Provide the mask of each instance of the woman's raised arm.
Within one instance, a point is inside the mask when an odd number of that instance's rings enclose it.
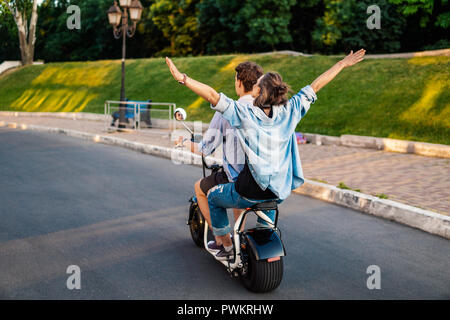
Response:
[[[352,52],[343,59],[337,63],[331,68],[318,77],[311,85],[311,86],[315,93],[316,93],[332,80],[336,77],[335,76],[345,68],[353,65],[363,60],[366,51],[363,49],[361,49],[355,53]]]
[[[190,78],[186,76],[188,75],[180,73],[170,58],[166,57],[166,62],[172,75],[174,79],[183,84],[190,89],[195,93],[206,100],[214,106],[216,106],[219,101],[220,97],[219,93],[217,93],[214,89],[207,85]]]

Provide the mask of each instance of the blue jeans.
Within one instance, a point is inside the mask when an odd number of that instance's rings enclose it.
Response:
[[[235,188],[235,183],[219,184],[208,191],[208,201],[214,235],[219,236],[227,235],[231,230],[226,209],[229,208],[238,208],[243,209],[251,207],[256,204],[269,201],[271,200],[254,200],[243,197],[238,194]],[[273,210],[266,210],[264,213],[274,222],[276,212]],[[267,225],[265,221],[258,217],[258,224]],[[277,199],[273,199],[280,203],[282,202]]]

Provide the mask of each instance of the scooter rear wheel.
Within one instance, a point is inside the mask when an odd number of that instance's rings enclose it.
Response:
[[[204,233],[205,221],[203,215],[202,215],[198,206],[196,203],[192,203],[191,202],[189,215],[191,218],[189,221],[189,227],[192,239],[196,245],[203,248],[204,246]]]
[[[253,292],[262,293],[269,292],[277,288],[281,283],[283,276],[283,262],[282,257],[277,261],[269,262],[266,260],[257,260],[251,249],[247,249],[247,260],[245,263],[244,269],[240,276],[241,281],[247,289]]]

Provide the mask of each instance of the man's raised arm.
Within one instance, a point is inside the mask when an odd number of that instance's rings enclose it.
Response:
[[[166,62],[172,75],[174,79],[183,84],[188,88],[198,95],[203,98],[214,106],[219,102],[220,96],[213,88],[207,85],[186,76],[186,74],[182,74],[177,68],[173,62],[170,58],[166,57]]]

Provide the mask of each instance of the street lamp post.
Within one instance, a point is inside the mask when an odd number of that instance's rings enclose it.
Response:
[[[126,37],[133,37],[136,30],[136,24],[141,18],[143,8],[139,0],[120,0],[120,8],[115,0],[114,3],[107,11],[109,22],[113,28],[113,33],[115,38],[118,39],[122,36],[122,65],[121,88],[120,101],[124,102],[126,98],[125,95],[125,68],[126,46]],[[125,114],[126,110],[126,104],[121,103],[119,109],[119,128],[125,128],[126,124]],[[128,15],[133,23],[129,25],[128,19]],[[129,9],[129,15],[127,14]],[[121,6],[123,10],[120,9]]]

